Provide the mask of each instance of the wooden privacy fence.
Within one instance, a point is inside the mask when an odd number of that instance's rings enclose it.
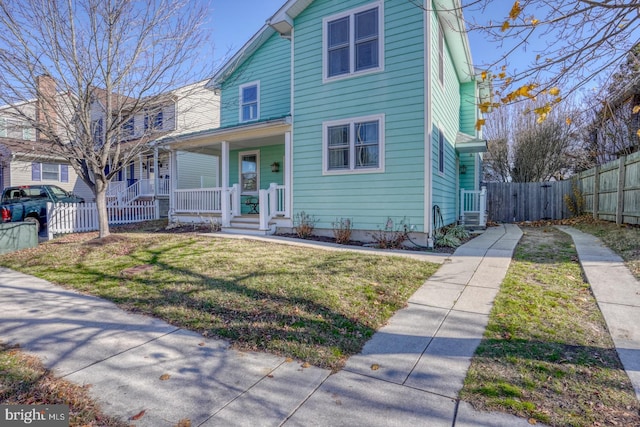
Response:
[[[487,202],[488,218],[493,221],[511,223],[511,222],[532,221],[543,219],[560,219],[572,216],[564,202],[564,194],[571,194],[571,181],[559,181],[557,182],[543,182],[527,183],[501,182],[487,183]]]
[[[58,234],[93,231],[98,230],[98,222],[97,207],[95,203],[70,204],[62,203],[47,203],[47,216],[48,220],[47,227],[48,238],[52,239],[54,234]],[[156,201],[140,202],[136,204],[126,205],[107,205],[107,211],[109,216],[108,221],[110,225],[118,225],[145,221],[159,218],[159,205],[157,199]]]
[[[567,181],[526,183],[487,183],[487,202],[488,218],[493,221],[502,222],[513,222],[571,218],[572,214],[564,200],[565,195],[573,196],[574,185],[584,197],[584,212],[593,214],[594,218],[612,221],[617,223],[640,224],[640,151],[608,163],[580,173]]]

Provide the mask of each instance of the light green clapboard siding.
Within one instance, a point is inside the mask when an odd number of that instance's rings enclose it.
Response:
[[[458,175],[456,168],[456,154],[454,146],[457,133],[460,128],[460,84],[451,58],[446,48],[445,62],[444,87],[438,79],[438,30],[440,23],[435,15],[431,15],[432,43],[432,59],[431,63],[433,112],[432,113],[434,127],[433,131],[432,158],[433,177],[432,188],[432,203],[439,206],[445,225],[456,222],[458,216],[457,207],[459,196],[457,189]],[[438,129],[443,130],[445,137],[445,169],[443,174],[438,171]]]
[[[470,135],[475,135],[475,129],[477,117],[476,94],[476,85],[475,81],[471,81],[462,84],[460,88],[460,96],[461,100],[460,107],[460,129],[461,131]]]
[[[223,82],[221,96],[221,127],[239,124],[239,86],[251,82],[260,81],[259,107],[260,119],[280,117],[290,114],[291,74],[291,42],[281,37],[276,33],[270,37],[267,41],[230,76]]]
[[[375,230],[384,226],[389,216],[397,223],[404,218],[420,231],[424,231],[424,87],[423,30],[422,12],[409,2],[384,1],[385,33],[385,70],[381,72],[322,84],[322,18],[366,4],[372,1],[315,1],[295,20],[294,131],[294,213],[304,211],[318,219],[317,227],[329,229],[337,218],[351,218],[354,229]],[[322,176],[322,123],[329,120],[344,119],[373,114],[385,114],[385,172],[328,176]]]

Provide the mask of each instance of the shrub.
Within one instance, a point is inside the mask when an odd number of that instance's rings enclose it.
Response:
[[[371,233],[371,237],[379,248],[384,249],[394,249],[401,248],[403,244],[407,239],[407,231],[409,227],[405,223],[406,218],[402,219],[394,229],[394,222],[389,216],[383,229],[378,228],[378,231]]]
[[[332,223],[333,233],[336,243],[341,244],[347,244],[350,242],[352,233],[352,223],[350,219],[346,218],[341,218]]]
[[[447,247],[456,248],[461,245],[463,239],[469,238],[469,233],[463,226],[459,225],[453,225],[451,226],[438,229],[435,233],[435,245],[441,247]]]
[[[565,194],[563,198],[566,205],[572,216],[579,216],[583,215],[585,210],[586,200],[582,192],[578,187],[577,182],[574,181],[572,185],[572,194]]]
[[[318,220],[314,217],[305,213],[306,212],[302,211],[294,214],[294,225],[293,229],[298,237],[303,239],[308,238],[313,235],[313,231]]]

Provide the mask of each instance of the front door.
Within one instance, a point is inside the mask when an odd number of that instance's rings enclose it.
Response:
[[[244,152],[240,153],[240,183],[241,193],[244,194],[257,196],[259,188],[259,151],[252,151],[250,152]]]

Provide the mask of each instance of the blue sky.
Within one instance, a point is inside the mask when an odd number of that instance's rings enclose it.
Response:
[[[220,58],[229,53],[233,54],[248,41],[285,2],[285,0],[211,0],[211,14],[209,26],[211,30],[210,35],[213,46],[213,54],[215,58]],[[481,54],[485,55],[489,52],[495,53],[495,47],[488,49],[485,43],[477,37],[470,37],[471,47],[474,64],[478,65],[486,60]],[[506,16],[510,7],[509,0],[500,0],[500,11]],[[481,19],[487,19],[486,15]],[[500,19],[505,17],[495,17]]]

